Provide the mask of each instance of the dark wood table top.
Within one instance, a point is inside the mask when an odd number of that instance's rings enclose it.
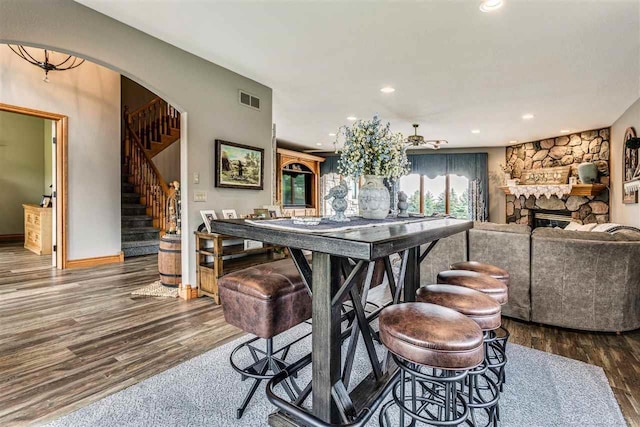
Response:
[[[371,261],[401,251],[450,236],[473,228],[473,222],[468,220],[425,218],[425,221],[418,221],[405,224],[387,225],[336,232],[322,233],[308,233],[292,230],[284,230],[262,227],[248,223],[243,219],[224,219],[213,221],[211,225],[212,232],[236,236],[240,238],[255,240],[283,246],[325,253],[333,255]]]

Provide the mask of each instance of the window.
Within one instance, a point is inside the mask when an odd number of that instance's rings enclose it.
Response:
[[[463,219],[469,218],[469,180],[465,177],[454,175],[439,176],[432,179],[425,176],[421,176],[417,174],[412,174],[401,178],[399,184],[400,190],[405,192],[408,196],[409,207],[408,212],[422,213],[429,216],[435,213],[448,214]]]
[[[312,205],[311,197],[312,173],[305,165],[297,164],[293,164],[285,167],[282,174],[282,199],[284,207],[307,207]]]

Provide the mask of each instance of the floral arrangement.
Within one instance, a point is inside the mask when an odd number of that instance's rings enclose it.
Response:
[[[394,180],[409,173],[409,163],[407,157],[403,134],[390,132],[390,123],[383,124],[376,114],[371,121],[358,120],[350,127],[344,126],[339,129],[338,136],[344,135],[345,140],[343,148],[340,152],[340,158],[338,162],[338,172],[343,175],[355,178],[365,175],[381,176],[390,180]]]

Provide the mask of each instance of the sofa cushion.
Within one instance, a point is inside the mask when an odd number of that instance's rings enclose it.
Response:
[[[558,229],[545,227],[535,228],[532,234],[533,238],[571,239],[578,240],[605,241],[617,242],[624,241],[635,241],[640,240],[640,236],[629,235],[621,232],[613,234],[611,233],[584,231],[569,231]]]
[[[525,224],[499,224],[487,222],[474,222],[474,229],[478,230],[487,231],[503,232],[507,233],[524,234],[531,234],[531,227]]]

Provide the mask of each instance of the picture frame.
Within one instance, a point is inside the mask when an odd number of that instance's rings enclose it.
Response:
[[[638,191],[627,192],[624,187],[625,183],[634,180],[636,171],[640,170],[640,149],[628,148],[626,144],[629,139],[636,138],[637,136],[635,129],[636,128],[630,127],[626,129],[623,142],[623,163],[624,167],[623,171],[622,194],[623,195],[622,200],[623,204],[634,204],[638,203],[639,199]]]
[[[254,214],[256,218],[270,218],[269,210],[267,209],[261,208],[258,208],[254,209]]]
[[[211,233],[211,223],[212,221],[217,219],[217,216],[214,210],[201,210],[200,213],[206,228],[209,233]]]
[[[43,195],[40,203],[40,207],[47,208],[51,207],[51,196],[49,195]]]
[[[282,211],[279,205],[263,205],[263,208],[268,210],[269,212],[269,217],[273,218],[277,218],[282,217]]]
[[[219,188],[249,189],[258,190],[263,190],[264,186],[264,149],[235,143],[227,141],[216,139],[215,168],[215,186]]]
[[[238,217],[238,215],[235,209],[223,209],[222,212],[223,219],[237,219]]]

